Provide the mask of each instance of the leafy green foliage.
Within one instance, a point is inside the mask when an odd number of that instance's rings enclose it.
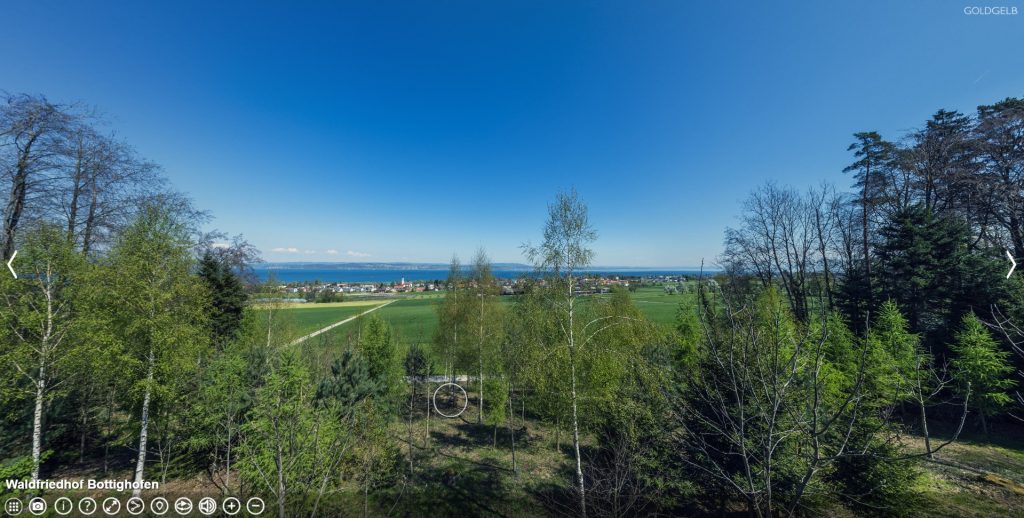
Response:
[[[314,404],[315,391],[308,372],[295,353],[286,352],[281,355],[257,392],[255,403],[242,430],[244,438],[239,446],[243,456],[238,468],[243,480],[251,489],[274,496],[280,509],[307,509],[309,495],[324,476],[329,480],[333,478],[326,470],[330,463],[326,459],[337,439],[345,434],[340,422],[332,417],[329,411]]]

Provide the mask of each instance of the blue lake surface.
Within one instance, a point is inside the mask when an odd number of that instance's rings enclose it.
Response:
[[[279,282],[286,283],[314,281],[329,282],[351,282],[384,283],[397,282],[403,279],[407,281],[434,280],[447,279],[448,269],[319,269],[297,268],[254,268],[254,271],[261,281],[266,281],[271,271]],[[587,269],[584,274],[599,274],[603,276],[620,276],[624,277],[643,276],[668,276],[681,275],[696,276],[700,274],[699,270],[634,269],[620,270]],[[533,275],[532,272],[520,270],[494,270],[494,275],[499,278],[510,279]],[[713,275],[714,271],[704,270],[704,276]]]

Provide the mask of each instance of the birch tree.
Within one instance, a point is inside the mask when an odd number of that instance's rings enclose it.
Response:
[[[117,337],[121,363],[127,384],[129,402],[138,409],[139,440],[134,479],[139,484],[144,478],[153,401],[169,398],[173,379],[194,370],[202,358],[209,341],[205,320],[205,292],[197,276],[193,275],[193,260],[189,252],[191,243],[185,226],[161,208],[150,206],[144,208],[135,222],[120,235],[105,264],[106,276],[103,288],[107,292],[110,323]]]
[[[18,263],[21,279],[5,275],[0,283],[0,299],[4,310],[0,315],[0,323],[12,339],[14,347],[0,355],[0,363],[12,368],[7,372],[17,373],[30,383],[28,390],[33,405],[32,420],[31,474],[33,481],[39,478],[45,435],[45,412],[49,401],[68,385],[75,362],[72,357],[86,346],[81,339],[75,341],[74,336],[79,317],[75,307],[77,294],[87,288],[84,278],[87,274],[87,266],[82,257],[73,250],[58,228],[50,225],[44,225],[27,234]]]
[[[466,339],[466,305],[465,280],[462,273],[462,266],[457,256],[453,256],[449,268],[448,277],[446,281],[446,292],[444,302],[438,306],[439,323],[433,341],[435,357],[442,358],[444,374],[453,384],[456,380],[456,371],[459,367],[459,354]],[[449,394],[454,398],[454,391]]]
[[[543,240],[539,245],[523,244],[525,254],[538,270],[544,273],[551,284],[550,294],[553,307],[558,313],[559,327],[567,355],[569,375],[569,395],[576,481],[581,515],[586,516],[586,490],[580,446],[579,406],[577,380],[577,365],[579,349],[587,345],[589,332],[595,320],[580,326],[577,317],[578,294],[575,274],[592,263],[594,252],[588,247],[598,237],[590,222],[587,208],[574,189],[557,195],[555,202],[548,206],[548,218],[543,233]]]
[[[481,424],[485,415],[485,370],[495,370],[496,365],[492,365],[496,351],[496,344],[500,341],[501,323],[501,308],[498,299],[497,286],[488,256],[484,250],[480,248],[474,257],[471,284],[474,295],[468,302],[472,307],[467,308],[468,326],[473,334],[476,345],[473,355],[478,376],[479,404],[477,424]],[[504,404],[499,400],[498,405]]]

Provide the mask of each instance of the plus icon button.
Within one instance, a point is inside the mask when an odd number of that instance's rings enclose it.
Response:
[[[223,511],[228,515],[233,516],[239,513],[241,509],[241,504],[238,498],[233,497],[229,497],[223,500],[222,507]]]

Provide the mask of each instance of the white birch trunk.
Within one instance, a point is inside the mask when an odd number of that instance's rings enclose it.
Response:
[[[579,445],[579,429],[577,405],[577,396],[575,362],[576,354],[574,335],[574,302],[572,286],[573,279],[571,269],[569,279],[568,324],[571,376],[571,396],[573,439],[573,445],[576,463],[576,472],[581,508],[581,516],[586,517],[585,483],[582,469],[582,463]]]
[[[479,403],[478,424],[482,423],[482,419],[484,411],[484,387],[483,364],[483,350],[484,332],[483,309],[483,296],[481,293],[480,302],[480,317],[479,328],[480,332],[478,350],[479,380]]]
[[[140,424],[140,435],[137,461],[134,480],[136,484],[141,484],[144,479],[144,472],[146,457],[148,436],[149,414],[149,409],[151,398],[152,384],[154,376],[154,366],[155,360],[153,351],[151,347],[149,354],[148,363],[147,384],[144,394]],[[141,489],[137,488],[133,490],[133,496],[138,498],[141,494]]]
[[[36,381],[36,390],[33,422],[32,443],[32,458],[33,464],[31,477],[33,481],[39,480],[42,446],[42,421],[46,386],[45,377],[45,363],[41,363],[39,370],[39,376]]]

